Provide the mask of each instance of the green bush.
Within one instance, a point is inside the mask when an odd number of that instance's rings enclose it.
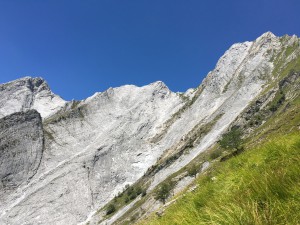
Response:
[[[128,196],[127,195],[124,199],[124,203],[128,203],[130,200]]]
[[[136,190],[136,194],[139,195],[143,192],[143,189],[139,186],[138,186],[134,189]]]
[[[239,149],[242,143],[242,141],[241,137],[242,133],[240,129],[237,127],[232,127],[230,131],[224,134],[219,142],[220,146],[225,149]]]
[[[130,194],[132,195],[129,195],[130,200],[132,200],[136,198],[137,197],[137,193],[135,191]]]
[[[144,188],[141,194],[142,197],[146,196],[147,193],[145,189]]]
[[[196,165],[192,165],[188,170],[188,175],[192,177],[196,177],[197,173],[198,173],[198,169]]]
[[[124,198],[124,202],[127,203],[143,193],[143,189],[139,186],[135,187],[127,185],[126,186],[126,191],[125,189],[124,194],[127,196]]]
[[[155,199],[161,201],[164,205],[166,200],[170,195],[170,193],[174,186],[175,185],[174,182],[168,181],[170,182],[165,181],[167,182],[163,182],[156,191],[155,194]]]
[[[274,112],[284,103],[285,99],[285,94],[281,91],[280,90],[279,94],[276,95],[274,101],[271,105],[269,109],[270,109],[270,111]]]
[[[221,148],[218,148],[214,150],[210,153],[209,157],[212,161],[213,160],[221,156],[223,151],[222,150]]]
[[[106,211],[106,215],[109,215],[115,212],[116,210],[116,208],[114,204],[109,204]]]

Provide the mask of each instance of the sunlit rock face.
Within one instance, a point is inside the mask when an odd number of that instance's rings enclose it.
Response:
[[[24,111],[31,109],[36,109],[40,113],[43,118],[46,117],[60,109],[65,103],[60,97],[52,93],[47,83],[41,78],[36,78],[27,77],[4,84],[0,85],[0,117],[8,115],[15,112]]]
[[[85,100],[67,102],[51,92],[46,82],[40,78],[25,78],[0,85],[0,123],[1,129],[0,149],[4,154],[0,156],[0,177],[3,181],[0,185],[1,193],[7,193],[0,202],[0,224],[78,224],[84,222],[93,222],[93,213],[110,200],[127,184],[133,183],[143,176],[149,167],[155,164],[165,151],[188,139],[191,131],[195,126],[208,123],[218,118],[213,127],[189,153],[183,155],[171,165],[158,172],[150,182],[150,189],[174,172],[190,162],[194,157],[212,145],[253,99],[260,94],[268,79],[272,79],[273,64],[271,58],[279,52],[283,45],[278,38],[269,32],[252,42],[239,43],[232,46],[219,60],[215,69],[211,71],[199,87],[180,94],[171,92],[163,82],[157,82],[141,87],[130,85],[110,89],[101,93],[96,93]]]

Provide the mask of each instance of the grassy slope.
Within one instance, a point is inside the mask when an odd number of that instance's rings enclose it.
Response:
[[[299,187],[300,183],[300,136],[298,132],[281,137],[277,137],[270,140],[253,149],[247,151],[243,154],[237,157],[231,159],[223,163],[217,164],[206,174],[199,177],[197,181],[199,186],[194,192],[188,193],[167,209],[165,214],[161,217],[154,216],[148,220],[144,221],[144,224],[253,224],[297,224],[300,220],[300,191]]]

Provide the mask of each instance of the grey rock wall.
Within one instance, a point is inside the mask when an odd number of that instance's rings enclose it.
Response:
[[[40,164],[42,156],[44,143],[43,135],[42,122],[40,115],[37,111],[33,110],[23,112],[18,112],[0,119],[0,190],[13,189],[32,178],[36,172]]]

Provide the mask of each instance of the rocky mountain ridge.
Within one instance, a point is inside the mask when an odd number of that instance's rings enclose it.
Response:
[[[65,103],[65,101],[57,95],[53,94],[48,85],[42,78],[37,78],[26,77],[1,85],[0,88],[1,97],[0,104],[0,118],[7,115],[11,114],[15,112],[24,111],[31,109],[37,110],[41,115],[44,118],[54,113],[62,107]]]
[[[23,144],[24,152],[33,150],[39,152],[36,157],[41,161],[33,168],[34,174],[24,178],[25,182],[16,182],[16,189],[7,194],[4,188],[0,189],[1,202],[0,207],[1,211],[0,220],[1,224],[62,224],[97,223],[105,218],[96,212],[121,191],[128,184],[132,184],[149,172],[148,191],[154,190],[155,186],[187,164],[199,154],[215,143],[218,139],[246,108],[253,101],[268,87],[271,81],[277,79],[277,71],[284,68],[291,61],[299,56],[299,40],[296,36],[279,38],[269,31],[252,42],[234,44],[219,60],[215,69],[211,71],[199,87],[183,94],[173,93],[161,81],[142,87],[128,85],[117,88],[111,88],[104,92],[98,93],[83,101],[66,102],[51,92],[47,84],[40,78],[26,78],[0,85],[0,113],[1,117],[0,126],[16,112],[23,112],[35,115],[36,111],[26,111],[35,108],[41,115],[43,119],[41,123],[42,131],[38,140],[43,140],[43,148],[28,143],[35,141],[37,137],[27,137],[27,143]],[[20,154],[19,150],[10,160],[14,166]],[[282,59],[288,48],[290,50],[283,63],[278,66],[278,60]],[[1,160],[0,168],[7,167],[7,161]],[[11,147],[4,144],[3,151],[10,151]],[[165,165],[158,170],[154,169],[154,165]],[[102,223],[113,223],[116,218]],[[3,175],[2,183],[8,175]],[[29,134],[35,132],[28,129]],[[22,138],[16,135],[17,140]]]

